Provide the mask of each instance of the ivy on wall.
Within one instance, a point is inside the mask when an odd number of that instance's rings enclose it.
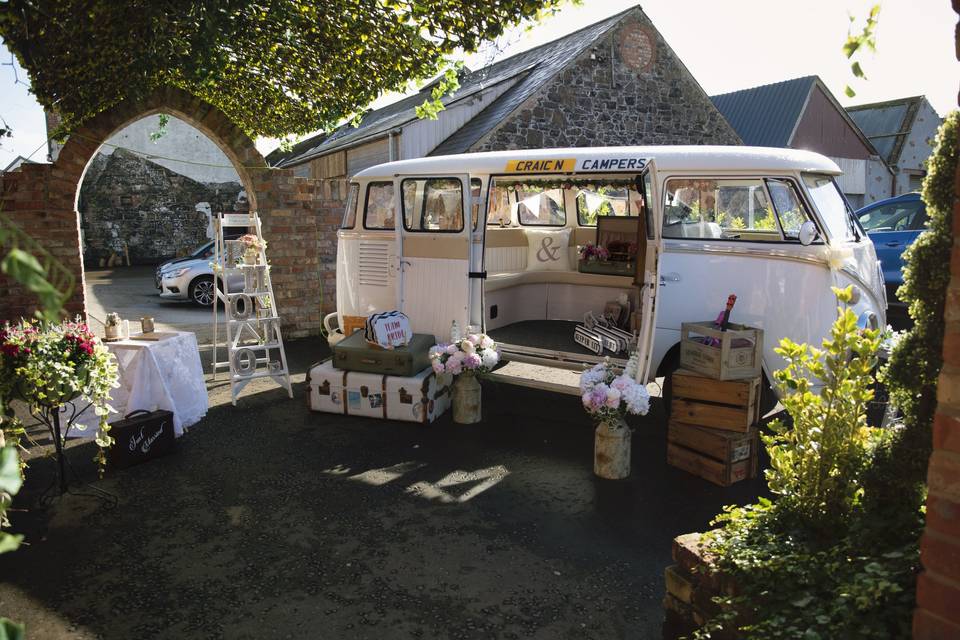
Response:
[[[172,85],[188,91],[220,109],[248,134],[278,137],[324,129],[352,115],[387,91],[403,91],[409,83],[433,76],[446,66],[452,53],[475,51],[483,42],[497,37],[509,26],[556,9],[563,0],[500,0],[478,3],[461,0],[267,0],[219,0],[215,2],[157,2],[153,0],[7,0],[0,3],[0,36],[31,76],[33,90],[42,106],[56,109],[63,119],[61,134],[123,100],[142,98],[159,87]]]

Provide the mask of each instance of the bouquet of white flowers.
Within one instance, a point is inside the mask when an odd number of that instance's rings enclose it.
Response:
[[[490,337],[482,333],[473,333],[460,340],[450,343],[440,343],[430,349],[431,366],[438,375],[446,373],[457,376],[464,372],[486,373],[493,369],[499,362],[500,356],[495,343]]]
[[[583,406],[598,422],[621,419],[627,414],[644,415],[649,411],[649,395],[645,386],[635,380],[636,372],[635,356],[631,356],[631,360],[621,374],[610,362],[609,358],[582,373],[580,380],[580,388]]]

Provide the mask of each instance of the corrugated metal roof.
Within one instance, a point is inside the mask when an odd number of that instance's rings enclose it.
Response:
[[[506,81],[516,83],[493,103],[447,139],[433,153],[458,153],[466,150],[475,142],[594,41],[603,35],[633,9],[632,8],[599,22],[588,26],[564,37],[510,57],[478,70],[468,73],[461,78],[461,86],[456,92],[442,99],[446,106]],[[346,146],[352,146],[370,138],[382,136],[390,130],[416,118],[415,108],[430,96],[430,85],[415,94],[366,114],[358,127],[344,125],[330,133],[322,133],[300,143],[287,153],[272,152],[267,158],[275,166],[291,166]]]
[[[922,96],[911,97],[877,103],[861,105],[847,108],[847,112],[873,144],[888,164],[896,166],[906,137],[911,130]]]
[[[718,95],[710,97],[715,105],[732,126],[747,146],[787,147],[797,124],[801,116],[808,97],[817,80],[816,75],[799,78]]]

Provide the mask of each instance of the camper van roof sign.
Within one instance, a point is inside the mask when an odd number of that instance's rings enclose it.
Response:
[[[588,157],[578,161],[574,158],[556,159],[526,159],[508,160],[504,171],[508,173],[567,173],[577,171],[587,172],[600,171],[642,171],[646,166],[648,162],[647,158],[632,157],[592,158]]]

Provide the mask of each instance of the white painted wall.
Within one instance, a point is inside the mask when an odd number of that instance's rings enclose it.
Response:
[[[440,112],[436,120],[418,119],[404,126],[401,138],[400,159],[407,159],[424,157],[447,138],[462,127],[470,120],[514,84],[516,80],[503,82],[453,105]]]
[[[146,156],[152,161],[176,172],[201,182],[239,182],[239,176],[228,158],[211,140],[198,130],[185,122],[170,115],[164,135],[155,142],[150,140],[149,134],[158,130],[159,116],[153,115],[134,122],[109,138],[99,151],[105,154],[111,154],[117,145]]]

